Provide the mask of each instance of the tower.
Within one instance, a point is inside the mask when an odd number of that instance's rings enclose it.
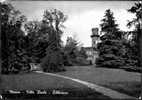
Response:
[[[92,36],[91,34],[92,42],[92,62],[94,65],[97,57],[98,57],[97,44],[99,41],[99,39],[98,30],[99,32],[98,28],[92,28]]]

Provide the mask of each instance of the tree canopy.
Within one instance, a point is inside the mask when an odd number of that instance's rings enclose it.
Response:
[[[2,34],[1,39],[2,57],[2,73],[5,73],[16,70],[18,71],[29,67],[27,61],[24,56],[26,56],[25,52],[23,48],[24,40],[24,35],[25,35],[21,28],[23,22],[26,21],[26,17],[19,12],[21,11],[16,10],[11,4],[1,3],[1,19],[2,17],[1,26],[1,32]]]
[[[136,53],[136,57],[137,55],[139,59],[138,58],[139,64],[138,66],[141,66],[142,64],[141,65],[142,60],[141,62],[142,54],[142,2],[139,1],[137,2],[129,9],[128,8],[128,12],[135,14],[136,17],[132,20],[128,22],[127,26],[130,27],[134,25],[135,27],[135,31],[131,33],[133,37],[133,39],[132,39],[135,44],[134,47],[137,49],[134,51],[138,52]]]
[[[104,34],[100,36],[101,42],[99,43],[97,49],[98,47],[99,53],[99,58],[97,58],[96,63],[97,66],[106,67],[111,67],[118,68],[118,67],[123,65],[125,61],[124,60],[123,56],[125,55],[125,51],[123,45],[122,46],[121,35],[122,34],[119,30],[118,26],[115,21],[115,18],[113,16],[113,12],[109,9],[108,8],[105,12],[105,15],[103,19],[102,18],[102,23],[100,24],[101,28],[101,32],[105,33]]]

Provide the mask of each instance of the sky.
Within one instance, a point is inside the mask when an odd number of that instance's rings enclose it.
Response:
[[[119,26],[120,30],[128,31],[133,29],[128,29],[126,26],[128,20],[132,20],[135,16],[127,11],[127,9],[131,8],[131,6],[133,6],[135,2],[133,1],[11,1],[12,5],[17,9],[21,11],[28,19],[29,20],[41,20],[43,15],[43,11],[46,9],[56,9],[61,10],[64,14],[68,16],[67,20],[64,23],[65,28],[64,31],[62,38],[65,44],[66,39],[68,36],[72,36],[76,37],[77,40],[82,43],[84,47],[88,47],[91,46],[91,38],[90,36],[92,32],[91,33],[91,29],[97,27],[100,29],[101,18],[102,20],[106,9],[111,9],[111,10],[114,14],[115,19],[117,20],[116,23],[120,25]]]

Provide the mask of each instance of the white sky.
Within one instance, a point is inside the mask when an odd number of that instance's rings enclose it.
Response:
[[[126,31],[129,30],[126,26],[127,22],[127,20],[130,20],[135,16],[127,12],[127,9],[131,8],[131,7],[134,3],[134,1],[12,1],[12,5],[17,9],[21,11],[26,17],[27,15],[28,20],[39,20],[42,18],[43,12],[46,9],[53,9],[55,8],[60,10],[65,13],[64,14],[68,16],[68,18],[66,22],[64,24],[66,27],[65,32],[63,35],[62,40],[65,41],[67,36],[69,36],[76,35],[78,40],[79,41],[85,45],[83,46],[91,46],[91,39],[90,37],[91,33],[91,29],[94,27],[99,27],[100,21],[103,17],[106,9],[110,9],[113,11],[115,19],[117,20],[117,24],[119,24],[119,28],[122,30]]]

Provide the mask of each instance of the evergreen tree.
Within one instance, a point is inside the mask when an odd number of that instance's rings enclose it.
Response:
[[[107,9],[105,13],[105,15],[103,19],[101,21],[103,22],[99,25],[101,26],[101,31],[111,38],[121,38],[121,33],[119,31],[118,24],[116,24],[115,18],[113,16],[113,11],[112,13],[110,9]]]
[[[113,16],[113,14],[110,10],[109,8],[107,11],[106,9],[105,15],[103,20],[102,18],[102,23],[100,24],[101,28],[101,32],[103,33],[100,37],[101,41],[102,42],[98,44],[99,56],[100,57],[96,60],[96,64],[97,66],[106,67],[112,67],[117,68],[121,66],[125,63],[123,57],[125,54],[125,50],[121,40],[122,34],[119,30],[117,25]]]

